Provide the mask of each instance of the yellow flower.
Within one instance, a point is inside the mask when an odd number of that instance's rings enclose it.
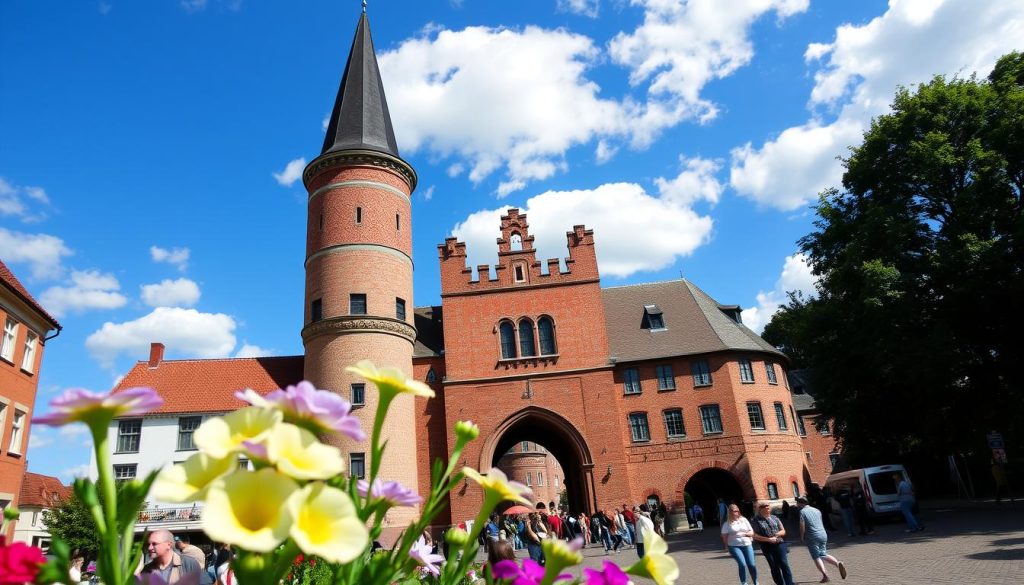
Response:
[[[363,360],[353,366],[346,367],[346,371],[356,374],[375,384],[382,395],[395,395],[403,393],[407,393],[423,397],[431,398],[435,396],[435,392],[426,384],[406,377],[405,373],[397,368],[377,368],[370,360]]]
[[[642,540],[645,546],[645,556],[632,566],[624,571],[630,574],[649,578],[653,580],[659,585],[673,585],[680,574],[676,561],[667,555],[667,543],[652,530],[644,527]]]
[[[345,470],[344,460],[338,448],[320,443],[312,432],[289,423],[279,423],[270,431],[265,440],[267,458],[280,471],[296,479],[304,480],[313,479],[326,479],[337,475]]]
[[[548,564],[557,566],[554,572],[556,573],[565,567],[577,565],[581,563],[583,559],[582,555],[579,551],[582,547],[583,543],[582,539],[575,539],[571,542],[556,538],[554,539],[545,539],[542,543],[542,548]]]
[[[502,501],[515,501],[529,506],[533,503],[525,497],[533,492],[524,485],[513,481],[509,481],[506,475],[495,466],[490,469],[486,476],[471,468],[463,467],[463,473],[482,487],[485,493],[485,502],[492,501],[492,506]]]
[[[342,491],[319,482],[314,482],[294,493],[290,498],[287,505],[294,520],[289,533],[301,550],[308,555],[316,555],[330,562],[347,563],[359,556],[369,543],[369,533],[364,523],[359,520],[354,504],[348,495]]]
[[[251,406],[233,412],[221,417],[215,417],[207,420],[194,432],[193,439],[196,446],[202,451],[214,458],[225,458],[228,454],[247,448],[243,443],[257,444],[262,441],[272,428],[282,420],[282,412],[275,410]]]
[[[202,453],[196,453],[182,463],[162,468],[153,484],[151,493],[155,499],[168,502],[185,502],[203,499],[210,484],[214,481],[237,467],[237,461],[234,457],[214,458]]]
[[[202,517],[203,530],[214,541],[236,543],[251,551],[258,552],[270,552],[286,539],[293,521],[292,515],[287,505],[289,498],[300,488],[293,480],[270,468],[265,468],[255,472],[240,470],[214,482],[209,488]]]

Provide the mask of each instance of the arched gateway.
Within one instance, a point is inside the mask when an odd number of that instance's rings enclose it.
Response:
[[[594,466],[590,451],[582,435],[570,422],[556,413],[540,407],[530,406],[514,413],[507,418],[484,440],[480,456],[479,469],[486,470],[497,465],[499,460],[507,451],[523,441],[531,441],[543,444],[562,467],[565,474],[564,483],[570,510],[590,513],[596,505],[593,470]]]

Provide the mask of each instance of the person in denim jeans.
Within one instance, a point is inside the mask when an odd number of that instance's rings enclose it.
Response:
[[[755,534],[753,538],[759,543],[763,554],[770,567],[773,580],[776,585],[794,585],[791,569],[788,563],[788,546],[785,541],[786,531],[782,521],[772,515],[769,503],[762,502],[758,507],[758,513],[752,518],[752,523]]]
[[[913,509],[916,503],[914,492],[909,480],[899,473],[892,474],[897,487],[897,494],[899,498],[900,508],[908,527],[904,532],[915,532],[924,530],[924,526],[918,521],[914,514]]]
[[[749,571],[754,585],[759,585],[757,569],[752,546],[754,531],[748,520],[742,516],[740,509],[737,505],[732,504],[728,506],[728,520],[723,521],[721,527],[721,538],[727,550],[737,562],[740,585],[748,585],[747,572]]]

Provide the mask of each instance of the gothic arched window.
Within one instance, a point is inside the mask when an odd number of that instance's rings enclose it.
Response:
[[[515,328],[511,322],[505,321],[499,325],[499,330],[501,349],[501,353],[502,359],[512,359],[517,357],[516,351],[515,332]]]
[[[547,316],[539,318],[537,325],[538,325],[540,352],[541,355],[553,355],[557,353],[555,341],[553,319]]]
[[[524,318],[519,323],[519,335],[520,353],[523,357],[536,356],[536,350],[534,340],[534,334],[533,323],[530,319]]]

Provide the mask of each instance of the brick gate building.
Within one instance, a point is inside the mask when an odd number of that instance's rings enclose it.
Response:
[[[412,303],[411,194],[416,186],[416,171],[399,156],[365,13],[360,20],[320,156],[307,165],[303,178],[309,193],[304,314],[301,332],[306,355],[218,360],[163,360],[160,346],[126,375],[117,387],[153,386],[167,401],[158,413],[139,421],[113,421],[111,443],[132,448],[114,455],[124,472],[141,475],[160,462],[144,456],[148,433],[178,429],[176,460],[187,457],[193,429],[205,418],[243,406],[232,394],[246,385],[265,394],[289,371],[346,397],[369,429],[376,400],[371,387],[342,369],[361,359],[399,368],[434,387],[438,397],[395,402],[385,435],[404,439],[392,442],[381,474],[429,492],[430,464],[437,457],[446,458],[456,421],[473,420],[482,433],[464,452],[464,463],[486,471],[523,441],[543,445],[560,464],[571,509],[585,512],[653,499],[678,510],[687,492],[710,512],[716,499],[786,499],[805,490],[806,455],[787,383],[786,357],[741,324],[739,306],[719,304],[687,279],[602,289],[594,241],[601,236],[579,224],[566,233],[567,259],[537,259],[526,215],[510,208],[496,227],[498,265],[478,267],[479,280],[466,264],[466,246],[451,237],[437,247],[441,281],[441,305],[405,310]],[[483,495],[468,481],[453,492],[445,523],[475,517]],[[369,447],[345,439],[336,443],[349,457],[354,474],[366,468]],[[391,529],[403,528],[412,510],[389,518]],[[204,387],[201,408],[187,396]]]

